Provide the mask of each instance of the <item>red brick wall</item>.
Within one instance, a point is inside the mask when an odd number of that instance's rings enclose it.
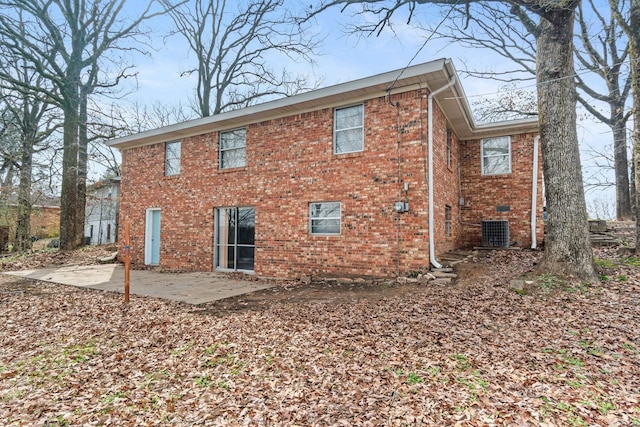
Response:
[[[55,237],[59,235],[60,212],[60,207],[45,207],[36,205],[32,207],[30,222],[30,234],[39,238]],[[6,234],[7,243],[15,243],[17,224],[17,206],[10,206],[0,214],[0,226],[4,226],[4,230],[3,234]],[[1,241],[0,243],[0,251],[4,249]]]
[[[161,242],[160,264],[161,268],[206,271],[213,269],[214,215],[216,207],[255,206],[256,235],[255,274],[269,277],[297,277],[304,274],[331,275],[391,276],[428,266],[428,218],[426,169],[427,131],[426,90],[371,99],[364,102],[365,140],[363,153],[333,155],[333,108],[328,108],[272,120],[247,126],[246,167],[219,171],[218,156],[218,131],[182,140],[181,174],[173,177],[164,177],[164,143],[124,150],[120,225],[131,220],[133,264],[139,266],[144,263],[145,212],[147,208],[161,208]],[[455,142],[452,168],[446,166],[446,123],[443,113],[436,107],[434,112],[435,210],[436,253],[440,253],[458,246],[458,158],[459,146]],[[309,231],[309,202],[340,201],[342,205],[342,227],[340,236],[312,236]],[[453,237],[444,238],[444,204],[452,206]],[[407,198],[410,206],[410,212],[398,214],[394,210],[394,202]]]
[[[481,155],[480,140],[461,141],[461,150],[462,194],[465,203],[461,216],[463,224],[459,243],[463,246],[479,246],[481,242],[481,220],[509,220],[510,242],[516,242],[518,247],[531,247],[531,212],[533,157],[533,145],[536,134],[523,134],[511,136],[512,161],[510,174],[483,176],[481,172]],[[543,235],[542,165],[539,148],[537,210],[537,222],[536,233],[538,244],[542,243]],[[510,206],[510,212],[497,212],[497,206]]]
[[[452,130],[452,156],[450,165],[447,164],[446,133],[447,125],[446,119],[439,108],[435,108],[434,113],[434,130],[433,134],[434,142],[433,152],[434,158],[434,214],[435,242],[436,254],[452,250],[459,246],[458,239],[460,228],[458,219],[459,213],[459,181],[458,177],[460,146],[457,136]],[[451,208],[451,237],[445,237],[445,208],[448,204]]]
[[[51,236],[58,236],[60,223],[60,208],[56,207],[34,207],[32,211],[31,220],[31,234],[40,238],[43,238]]]

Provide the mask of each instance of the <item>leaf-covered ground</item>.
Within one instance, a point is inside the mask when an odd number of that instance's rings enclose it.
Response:
[[[112,254],[113,247],[105,246],[86,246],[74,251],[61,251],[57,249],[50,249],[44,248],[28,254],[4,254],[0,259],[0,271],[13,271],[51,267],[74,265],[92,265],[99,264],[98,258],[107,256]]]
[[[524,294],[509,290],[510,279],[530,270],[538,254],[531,251],[486,253],[478,262],[462,266],[460,282],[451,286],[413,285],[382,299],[314,301],[267,305],[264,309],[213,315],[207,307],[197,307],[137,296],[126,306],[118,295],[0,276],[0,425],[265,425],[468,425],[627,426],[640,425],[640,260],[619,258],[612,252],[598,251],[599,264],[604,267],[601,285],[567,285],[550,276],[537,277],[537,286],[527,286]]]

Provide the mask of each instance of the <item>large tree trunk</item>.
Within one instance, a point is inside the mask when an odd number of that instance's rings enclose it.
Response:
[[[76,219],[77,209],[78,169],[78,103],[74,105],[69,105],[65,108],[64,115],[63,158],[63,163],[61,193],[60,242],[60,248],[64,250],[71,250],[76,248],[77,223]]]
[[[577,97],[574,79],[573,52],[573,33],[574,13],[573,9],[558,9],[546,11],[540,23],[540,32],[537,38],[537,73],[540,129],[543,157],[543,168],[545,180],[547,207],[549,216],[547,237],[545,241],[545,252],[539,267],[540,272],[569,276],[591,281],[596,278],[593,262],[593,256],[589,235],[576,126],[576,105]]]
[[[629,165],[627,153],[626,121],[623,120],[624,106],[613,106],[615,113],[612,126],[614,141],[614,161],[616,192],[616,220],[622,221],[631,219],[632,214],[631,209],[631,203],[629,189]]]
[[[631,211],[632,217],[636,219],[637,213],[637,207],[635,179],[635,162],[633,154],[632,156],[632,160],[630,168],[630,173],[631,177],[630,181],[629,190],[630,195]],[[632,143],[633,145],[633,140]]]
[[[84,232],[86,208],[86,191],[87,171],[88,149],[88,134],[87,123],[88,117],[87,108],[88,96],[84,85],[80,94],[79,123],[79,136],[78,165],[77,199],[76,214],[76,221],[77,225],[76,232],[76,244],[80,246],[84,245]]]
[[[33,132],[29,128],[22,136],[20,180],[19,181],[17,216],[16,241],[16,246],[17,250],[23,252],[31,249],[32,244],[31,237],[31,229],[30,224],[32,208],[31,195],[32,180],[33,140]],[[27,116],[28,112],[25,115],[25,121]]]
[[[640,30],[640,0],[630,0],[630,6],[629,31],[626,32],[629,39],[629,56],[630,60],[634,111],[633,117],[634,129],[632,136],[634,159],[633,157],[634,168],[636,211],[636,246],[635,253],[640,256],[640,195],[637,190],[640,190]]]

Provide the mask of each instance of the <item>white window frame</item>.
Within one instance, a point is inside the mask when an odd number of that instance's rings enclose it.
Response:
[[[499,136],[501,137],[486,138],[481,140],[481,169],[482,175],[488,176],[492,175],[496,175],[509,174],[512,172],[512,161],[511,136]],[[504,171],[492,172],[489,173],[485,172],[485,158],[491,158],[494,157],[508,157],[508,169]],[[485,155],[485,143],[497,140],[503,140],[507,142],[508,146],[508,154],[490,155]]]
[[[181,170],[181,141],[171,141],[165,143],[165,176],[175,176],[180,174]],[[177,146],[178,147],[177,152],[177,156],[169,157],[170,150],[170,146]]]
[[[331,235],[340,235],[342,222],[341,220],[342,210],[341,202],[335,201],[325,201],[321,202],[313,202],[309,203],[309,233],[314,236]],[[339,209],[338,215],[330,217],[314,217],[314,212],[313,205],[318,205],[318,204],[322,205],[327,204],[337,204]],[[337,232],[314,232],[314,221],[321,220],[335,220],[338,219],[338,228]]]
[[[247,133],[246,128],[238,128],[219,132],[219,169],[231,169],[245,167],[247,162],[246,161],[246,147]],[[223,135],[233,132],[237,132],[240,131],[244,131],[244,145],[239,147],[227,148],[223,148]],[[244,153],[244,163],[241,165],[228,166],[224,166],[224,152],[240,151],[241,149]]]
[[[445,205],[445,237],[449,238],[450,237],[452,236],[452,221],[451,217],[452,213],[452,209],[450,205]]]
[[[338,108],[334,108],[334,118],[333,141],[333,150],[334,154],[344,154],[360,152],[364,151],[364,103]],[[356,150],[348,151],[337,151],[337,137],[339,133],[347,131],[353,130],[356,129],[361,129],[361,145],[360,149]],[[339,111],[347,110],[354,108],[359,108],[361,112],[361,123],[357,126],[346,128],[338,129],[338,123],[337,116]]]

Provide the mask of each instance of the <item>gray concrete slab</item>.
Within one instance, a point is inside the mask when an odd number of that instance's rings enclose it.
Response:
[[[233,279],[223,273],[167,273],[148,270],[131,270],[131,277],[130,290],[131,295],[142,295],[184,302],[191,304],[200,304],[269,288],[275,286],[268,283]],[[106,265],[77,266],[8,272],[4,274],[92,289],[96,289],[124,293],[124,266],[117,264],[104,264]]]

